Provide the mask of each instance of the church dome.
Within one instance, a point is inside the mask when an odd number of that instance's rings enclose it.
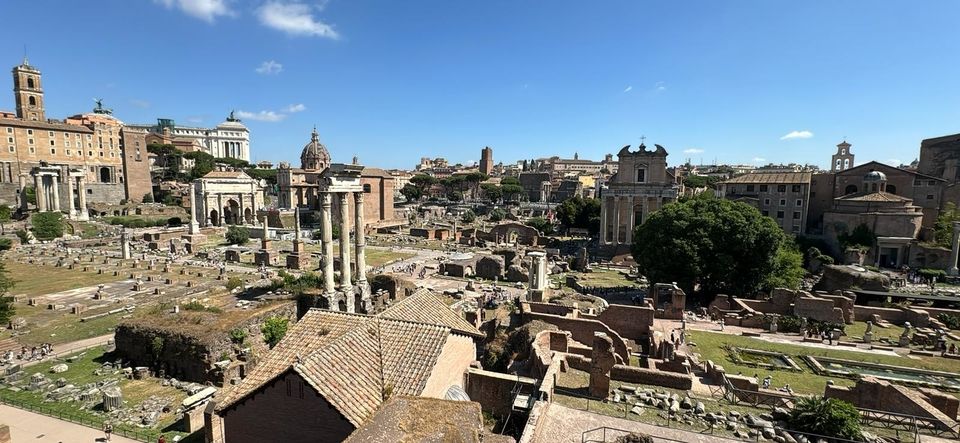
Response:
[[[331,161],[330,155],[327,149],[319,140],[318,134],[315,128],[312,133],[310,142],[304,146],[301,155],[301,168],[305,170],[324,170],[330,165]]]
[[[887,179],[884,173],[877,171],[872,171],[867,173],[864,178],[864,182],[885,182]]]

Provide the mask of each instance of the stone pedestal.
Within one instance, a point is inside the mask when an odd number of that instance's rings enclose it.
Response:
[[[240,262],[240,252],[236,250],[229,249],[224,252],[224,257],[225,261],[229,263],[233,263]]]
[[[103,411],[109,412],[123,408],[122,394],[119,387],[115,386],[110,386],[103,389]]]
[[[866,332],[863,337],[863,343],[868,344],[872,343],[873,332]]]
[[[263,250],[256,251],[254,257],[254,261],[257,266],[272,266],[277,264],[279,259],[278,254],[272,251],[261,249]]]
[[[310,266],[310,259],[308,255],[304,253],[295,252],[286,256],[286,266],[288,269],[303,270],[309,270]]]

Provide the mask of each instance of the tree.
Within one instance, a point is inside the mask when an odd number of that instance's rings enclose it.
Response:
[[[774,269],[763,283],[763,290],[769,291],[775,288],[781,288],[798,289],[805,274],[803,266],[803,255],[800,251],[797,246],[788,240],[788,244],[783,246],[778,249],[774,258]]]
[[[641,273],[653,283],[664,282],[676,282],[690,294],[697,287],[706,294],[727,293],[735,295],[751,294],[760,290],[771,274],[777,270],[777,253],[786,242],[786,236],[773,219],[761,215],[758,210],[746,204],[722,199],[693,199],[669,204],[651,214],[643,224],[635,229],[632,245],[632,252]]]
[[[29,185],[24,188],[23,192],[25,195],[28,203],[33,205],[37,205],[36,190],[34,186],[29,186]]]
[[[837,238],[839,242],[844,249],[853,248],[868,249],[872,247],[875,241],[875,235],[866,224],[860,224],[849,233],[843,232],[837,235]]]
[[[554,233],[554,228],[552,223],[545,219],[540,217],[536,217],[530,219],[526,221],[526,224],[536,229],[543,235],[550,235]]]
[[[8,292],[14,287],[15,281],[9,277],[8,271],[5,268],[5,264],[0,261],[0,324],[7,324],[16,313],[16,309],[14,303],[14,298],[7,296]]]
[[[953,222],[960,222],[960,211],[954,202],[947,202],[944,207],[940,212],[934,226],[936,244],[940,246],[948,249],[952,248],[953,226]]]
[[[61,213],[55,212],[43,212],[34,214],[31,218],[31,222],[35,237],[40,240],[49,240],[61,237],[64,233],[64,225]]]
[[[489,176],[480,172],[472,172],[464,176],[464,182],[470,187],[471,191],[471,196],[474,200],[476,198],[479,190],[480,183],[489,179]]]
[[[501,184],[500,188],[504,199],[507,200],[513,200],[517,197],[523,193],[523,188],[519,181],[516,177],[506,177],[501,180]]]
[[[499,208],[494,208],[496,209],[491,210],[489,214],[489,220],[493,222],[497,222],[501,221],[506,217],[506,213],[503,209]]]
[[[232,245],[241,245],[245,244],[249,241],[250,235],[249,231],[246,227],[238,226],[229,226],[225,236],[227,242]]]
[[[600,225],[601,202],[597,199],[589,198],[574,197],[563,201],[557,208],[557,216],[561,225],[568,229],[573,228],[586,229],[592,234],[599,233]]]
[[[143,196],[142,201],[144,203],[154,203],[154,198],[152,192],[148,192]]]
[[[418,187],[412,184],[408,183],[401,188],[400,192],[409,202],[418,201],[423,197],[423,191]]]
[[[436,178],[432,176],[424,174],[417,174],[410,179],[410,184],[416,187],[420,190],[421,196],[430,194],[430,188],[438,182]]]
[[[716,176],[708,176],[690,175],[683,177],[683,186],[694,188],[703,188],[707,187],[715,189],[716,187],[716,183],[720,181],[720,178]]]
[[[501,187],[491,184],[482,184],[481,187],[484,197],[491,201],[495,203],[500,201],[503,197],[503,193]]]
[[[462,201],[466,183],[466,175],[453,175],[451,176],[440,180],[440,184],[444,187],[448,199],[455,201]],[[458,197],[452,197],[455,193]]]
[[[0,234],[5,234],[5,228],[4,224],[9,222],[11,220],[13,211],[9,206],[5,205],[0,205]]]
[[[468,210],[462,214],[461,219],[462,222],[467,224],[472,223],[476,220],[476,215],[472,210]]]
[[[860,415],[857,409],[851,404],[845,401],[833,398],[815,397],[800,397],[791,413],[788,422],[792,430],[843,439],[858,440],[862,437],[860,425]]]
[[[271,349],[276,346],[286,334],[288,326],[288,319],[281,317],[269,317],[261,327],[261,333],[263,334],[264,340],[269,346]]]

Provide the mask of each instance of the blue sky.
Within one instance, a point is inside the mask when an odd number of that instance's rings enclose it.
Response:
[[[960,2],[952,1],[575,1],[539,1],[201,0],[2,1],[0,17],[21,17],[4,21],[0,52],[9,67],[19,63],[25,43],[31,63],[43,70],[48,115],[59,118],[90,109],[98,96],[126,122],[151,122],[163,116],[191,125],[216,125],[233,109],[240,110],[252,132],[252,159],[296,160],[314,124],[335,160],[346,162],[355,154],[367,165],[413,168],[421,156],[443,156],[457,163],[478,160],[482,146],[493,146],[496,162],[555,155],[598,159],[627,144],[638,145],[641,136],[668,149],[670,164],[692,161],[739,163],[808,162],[826,166],[837,144],[846,136],[860,164],[869,160],[909,162],[917,156],[920,139],[960,132],[960,37],[956,33]],[[14,109],[11,92],[0,98],[0,109]]]

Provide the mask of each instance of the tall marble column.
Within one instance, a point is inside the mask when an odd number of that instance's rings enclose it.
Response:
[[[217,194],[217,210],[219,215],[218,220],[218,226],[223,226],[224,221],[226,214],[223,205],[222,198],[222,194]]]
[[[28,209],[28,204],[25,191],[27,184],[27,178],[26,174],[20,174],[18,178],[19,178],[19,188],[18,201],[21,211],[25,213]]]
[[[365,229],[363,199],[363,192],[354,192],[354,203],[355,221],[354,225],[355,233],[355,256],[357,280],[356,286],[366,313],[370,314],[372,307],[370,303],[370,291],[366,276],[365,249]]]
[[[619,235],[620,231],[620,202],[621,198],[618,196],[613,196],[614,202],[614,225],[613,223],[614,230],[613,245],[620,245]]]
[[[74,182],[75,178],[68,173],[67,178],[68,208],[68,217],[75,220],[77,213],[75,209],[74,198]]]
[[[35,186],[35,194],[38,212],[46,212],[47,209],[46,200],[47,195],[43,175],[38,173],[34,176]]]
[[[953,234],[950,266],[947,271],[948,275],[953,276],[957,276],[960,270],[958,270],[958,256],[960,256],[960,222],[953,222]]]
[[[339,193],[340,227],[340,248],[341,272],[340,290],[343,292],[345,299],[347,312],[351,313],[355,312],[355,299],[353,293],[353,289],[350,263],[351,259],[350,248],[350,237],[349,202],[347,192]]]
[[[51,184],[52,192],[52,199],[53,201],[52,210],[56,212],[60,212],[61,208],[60,207],[59,184],[59,174],[51,175],[52,186]]]
[[[601,217],[600,240],[600,244],[607,244],[607,233],[608,231],[607,222],[609,207],[607,203],[608,199],[604,197],[601,197]]]
[[[80,176],[78,179],[78,209],[80,213],[79,216],[81,220],[88,220],[89,216],[89,212],[87,208],[86,201],[86,180],[84,176]]]
[[[198,216],[196,210],[196,183],[191,182],[189,187],[190,209],[190,215],[191,219],[189,227],[189,234],[199,234],[199,227]]]
[[[331,209],[331,196],[327,193],[322,193],[319,195],[320,201],[322,245],[324,293],[330,302],[330,310],[339,310],[337,298],[335,294],[335,285],[334,278],[332,224]]]

